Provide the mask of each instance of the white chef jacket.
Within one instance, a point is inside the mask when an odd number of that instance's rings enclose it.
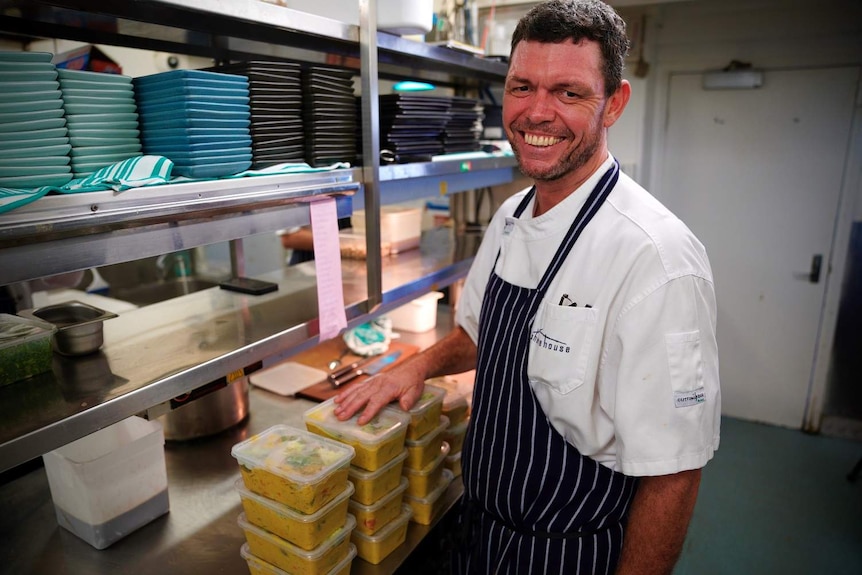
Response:
[[[625,174],[621,174],[617,185],[575,244],[540,305],[531,328],[528,375],[534,393],[553,427],[583,454],[616,471],[635,476],[662,475],[703,467],[719,445],[720,407],[719,370],[715,332],[716,308],[712,275],[705,249],[689,229],[657,200]],[[499,251],[495,272],[504,280],[520,287],[535,288],[580,208],[614,158],[610,157],[581,187],[545,214],[533,218],[533,200],[518,220],[511,217],[527,189],[506,200],[492,220],[469,273],[456,309],[456,321],[477,343],[479,315],[485,288]]]

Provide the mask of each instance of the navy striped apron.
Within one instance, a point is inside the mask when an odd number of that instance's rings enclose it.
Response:
[[[552,573],[578,574],[613,573],[622,547],[624,519],[637,484],[635,478],[622,475],[582,455],[552,427],[528,383],[527,370],[531,325],[549,286],[579,236],[618,181],[619,167],[616,162],[602,177],[577,216],[535,290],[506,283],[492,270],[480,313],[477,369],[470,422],[461,457],[465,492],[461,507],[462,549],[455,550],[454,571],[460,573],[499,574]],[[531,189],[513,215],[518,219],[536,191]]]

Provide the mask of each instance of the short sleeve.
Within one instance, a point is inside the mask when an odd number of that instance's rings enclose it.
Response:
[[[643,476],[668,474],[703,467],[718,447],[720,420],[720,395],[717,348],[715,331],[716,309],[713,285],[709,280],[694,275],[686,275],[668,281],[636,303],[621,316],[616,327],[614,342],[607,359],[607,376],[601,383],[604,397],[609,398],[605,408],[613,413],[617,448],[617,469],[628,475]]]

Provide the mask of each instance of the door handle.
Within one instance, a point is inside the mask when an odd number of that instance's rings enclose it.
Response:
[[[816,254],[812,257],[810,270],[807,272],[794,274],[798,279],[802,279],[814,284],[819,284],[823,261],[823,254]]]

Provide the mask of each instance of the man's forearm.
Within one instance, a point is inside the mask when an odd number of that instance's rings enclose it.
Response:
[[[679,557],[696,501],[702,471],[698,469],[670,475],[640,478],[638,488],[632,503],[627,524],[622,552],[616,575],[669,575]]]
[[[476,368],[477,349],[475,344],[467,333],[460,326],[456,326],[453,330],[442,339],[422,353],[427,367],[426,378],[459,373]]]

